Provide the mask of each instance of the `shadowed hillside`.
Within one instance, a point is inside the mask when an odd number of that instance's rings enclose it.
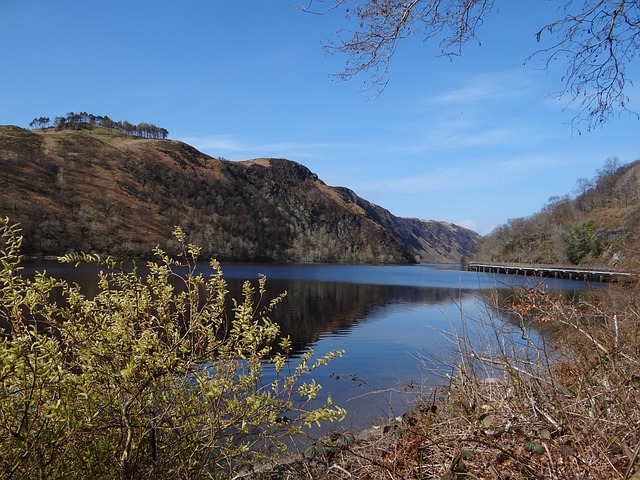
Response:
[[[456,262],[471,255],[479,237],[475,232],[448,223],[399,218],[359,197],[347,189],[329,187],[303,165],[283,159],[258,159],[242,162],[232,162],[208,156],[179,141],[133,138],[101,128],[74,130],[51,129],[31,131],[11,126],[0,127],[0,214],[21,224],[25,238],[24,253],[31,255],[56,255],[72,250],[93,251],[127,257],[145,255],[156,245],[172,250],[171,230],[178,225],[185,229],[191,241],[203,247],[203,255],[229,261],[321,262],[356,263],[402,263],[420,261]]]

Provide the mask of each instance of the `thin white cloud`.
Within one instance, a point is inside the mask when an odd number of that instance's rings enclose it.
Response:
[[[236,160],[244,160],[256,157],[287,156],[284,153],[298,149],[299,145],[284,142],[263,144],[243,141],[239,136],[233,135],[188,135],[180,138],[197,149],[213,156],[220,156]]]
[[[345,158],[354,153],[359,155],[369,151],[382,151],[382,146],[375,147],[368,143],[358,141],[350,142],[302,142],[288,141],[266,143],[245,141],[238,135],[207,135],[189,134],[177,137],[186,143],[207,154],[216,157],[221,157],[236,161],[261,157],[272,158],[283,158],[307,164],[321,161],[325,163],[335,158]]]
[[[528,97],[533,94],[539,95],[539,90],[534,82],[520,72],[497,72],[489,74],[485,73],[466,77],[459,82],[459,86],[441,94],[429,98],[428,102],[440,105],[444,104],[451,105],[472,105],[484,102]]]
[[[476,147],[496,146],[515,143],[523,138],[524,133],[522,130],[505,128],[483,129],[469,129],[462,130],[448,125],[433,129],[426,140],[421,142],[402,146],[399,151],[415,153],[425,152],[431,150],[446,150]]]
[[[456,119],[446,118],[444,114],[441,118],[428,118],[421,124],[408,127],[413,130],[406,135],[411,138],[401,144],[392,145],[388,150],[395,153],[417,155],[432,152],[491,147],[535,145],[545,141],[552,137],[555,133],[544,130],[527,120],[489,119],[482,115]]]
[[[409,137],[409,141],[405,141],[395,150],[399,153],[416,154],[436,151],[475,148],[482,148],[531,144],[545,141],[558,134],[557,129],[552,131],[547,128],[545,123],[540,123],[537,113],[528,111],[538,105],[544,97],[540,92],[540,88],[522,72],[500,72],[502,73],[472,75],[458,80],[451,80],[452,88],[446,89],[440,93],[423,98],[415,103],[416,107],[412,113],[413,120],[397,124],[396,129]]]
[[[479,188],[485,189],[508,182],[520,182],[526,179],[527,175],[561,165],[569,164],[570,160],[565,158],[551,155],[525,155],[516,157],[503,159],[478,159],[473,162],[430,171],[423,171],[399,178],[359,183],[353,188],[363,191],[371,190],[379,192],[394,193],[423,193],[441,191],[467,191]]]
[[[478,231],[478,229],[480,226],[478,222],[473,220],[459,220],[451,223],[467,228],[474,231]]]
[[[247,150],[247,145],[242,144],[237,137],[230,135],[206,135],[202,136],[196,135],[184,136],[180,139],[186,143],[198,149],[198,150],[210,152],[223,151],[227,152],[232,151],[238,152]]]

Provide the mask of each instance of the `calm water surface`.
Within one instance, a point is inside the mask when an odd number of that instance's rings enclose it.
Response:
[[[410,386],[423,383],[434,385],[442,382],[441,378],[425,366],[424,357],[436,364],[446,365],[450,349],[445,340],[446,333],[460,328],[463,316],[467,323],[490,316],[508,326],[509,320],[490,310],[484,302],[485,294],[498,291],[507,296],[514,285],[537,283],[538,279],[463,271],[451,265],[429,264],[405,266],[261,265],[223,265],[223,273],[229,284],[231,295],[239,299],[242,280],[256,281],[260,273],[267,276],[267,292],[271,298],[286,290],[287,296],[274,315],[285,335],[289,335],[294,345],[294,358],[312,347],[318,355],[337,349],[346,350],[344,357],[316,371],[315,378],[323,386],[322,395],[331,395],[335,403],[349,409],[349,415],[343,427],[357,429],[367,427],[375,417],[391,418],[401,414],[418,390]],[[55,264],[44,264],[34,268],[80,283],[90,292],[95,288],[96,268],[82,267],[76,269]],[[549,279],[545,283],[549,288],[570,292],[583,290],[587,287],[583,282]],[[201,270],[206,274],[209,267],[203,264]],[[515,337],[521,334],[516,327]]]
[[[318,355],[336,349],[345,349],[345,356],[319,371],[316,376],[325,394],[331,394],[334,402],[350,410],[346,425],[349,429],[368,427],[374,417],[392,418],[403,413],[405,406],[420,392],[409,386],[424,383],[432,385],[443,384],[441,373],[436,374],[431,367],[440,362],[445,372],[451,346],[445,339],[447,333],[459,328],[463,318],[468,322],[492,316],[496,321],[508,323],[508,319],[489,309],[485,302],[485,295],[498,291],[503,295],[509,295],[514,287],[539,283],[540,279],[469,272],[452,265],[424,264],[407,266],[287,265],[234,265],[223,267],[226,279],[253,279],[260,273],[266,275],[268,288],[274,292],[287,291],[288,295],[277,316],[284,334],[290,335],[298,352],[313,348]],[[588,288],[583,282],[548,279],[544,282],[548,287],[570,293]],[[515,327],[515,337],[520,337],[521,331]],[[424,357],[431,359],[426,366]]]

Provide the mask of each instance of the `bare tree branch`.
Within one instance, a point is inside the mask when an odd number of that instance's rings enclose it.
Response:
[[[635,60],[640,41],[640,0],[559,0],[559,19],[542,27],[534,36],[540,42],[545,37],[551,38],[551,45],[534,51],[526,60],[541,59],[547,69],[555,62],[566,62],[566,71],[561,79],[563,86],[555,95],[569,99],[568,104],[578,104],[579,110],[571,123],[575,124],[586,123],[590,129],[608,121],[616,112],[628,112],[640,118],[638,114],[628,109],[629,99],[625,92],[631,81],[626,75],[626,67]],[[334,39],[325,44],[325,49],[332,54],[345,54],[347,59],[344,70],[335,76],[341,80],[349,80],[360,74],[367,74],[366,85],[379,93],[383,91],[390,79],[389,66],[399,43],[414,34],[426,41],[437,41],[444,56],[460,55],[465,44],[475,39],[484,19],[494,8],[494,0],[310,0],[304,11],[321,14],[340,9],[354,28],[337,31]]]
[[[335,39],[325,44],[326,51],[332,54],[345,54],[347,58],[344,70],[335,76],[341,80],[349,80],[361,73],[366,73],[368,86],[381,93],[389,82],[389,65],[400,41],[412,35],[420,35],[425,40],[437,39],[441,48],[441,53],[446,56],[460,55],[463,45],[476,37],[476,32],[484,16],[493,6],[493,0],[329,0],[330,7],[314,10],[314,5],[326,4],[326,0],[311,0],[304,11],[322,14],[337,9],[343,9],[347,18],[357,27],[353,30],[341,30],[335,33]]]
[[[579,111],[574,118],[574,123],[587,123],[589,130],[607,121],[618,111],[626,111],[640,118],[637,114],[628,109],[628,97],[625,93],[625,87],[632,82],[626,76],[626,66],[634,60],[640,43],[640,2],[623,0],[584,0],[580,2],[571,0],[566,2],[563,8],[564,16],[558,20],[543,27],[535,34],[539,42],[544,34],[555,37],[555,43],[532,54],[526,61],[541,57],[548,67],[552,62],[566,61],[567,67],[562,79],[563,87],[556,95],[570,98],[570,103],[576,103],[579,107]]]

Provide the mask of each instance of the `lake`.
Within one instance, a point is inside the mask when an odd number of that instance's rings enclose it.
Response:
[[[445,383],[443,375],[455,373],[450,359],[452,346],[446,334],[461,328],[464,322],[475,342],[487,336],[473,334],[474,327],[489,319],[504,329],[503,336],[513,338],[514,343],[521,340],[522,330],[506,317],[490,308],[485,301],[487,294],[508,295],[513,287],[540,282],[540,279],[469,272],[452,265],[428,264],[395,266],[301,265],[238,265],[223,265],[223,273],[228,282],[231,295],[239,299],[243,280],[257,281],[259,273],[267,276],[267,292],[271,298],[286,290],[287,296],[274,315],[284,335],[289,335],[293,344],[294,358],[311,348],[319,355],[338,349],[346,350],[344,357],[316,371],[314,378],[323,386],[322,396],[330,395],[335,403],[348,409],[348,417],[341,427],[352,429],[367,428],[375,417],[393,418],[402,414],[405,408],[422,390],[419,386],[433,387]],[[87,266],[75,268],[49,262],[28,267],[27,272],[36,270],[79,283],[90,294],[96,287],[96,268]],[[589,286],[577,281],[545,279],[546,287],[569,294],[585,290]],[[210,267],[203,265],[199,268],[205,275]]]

